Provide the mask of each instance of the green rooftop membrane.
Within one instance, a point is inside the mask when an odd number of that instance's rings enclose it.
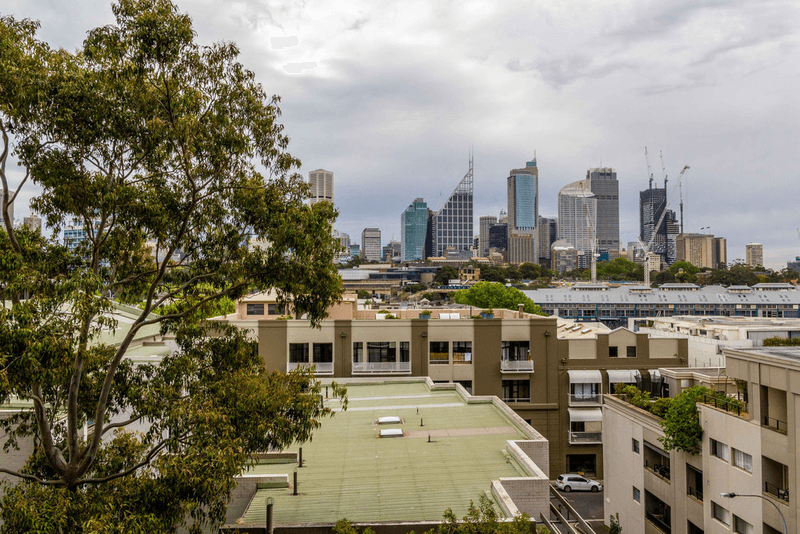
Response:
[[[330,523],[342,518],[357,522],[441,520],[444,510],[451,507],[459,518],[465,514],[470,503],[489,490],[491,481],[503,477],[529,476],[504,454],[507,440],[527,439],[508,417],[490,403],[467,405],[455,391],[430,391],[424,383],[369,385],[348,385],[349,406],[347,412],[338,412],[315,432],[312,442],[302,444],[304,467],[298,469],[298,496],[292,495],[292,488],[259,488],[240,523],[264,524],[267,496],[274,499],[274,524]],[[286,464],[261,464],[252,469],[249,474],[288,474],[291,482],[296,463]],[[401,428],[405,437],[379,438],[380,429]],[[384,416],[398,416],[404,419],[403,424],[377,425],[377,419]]]

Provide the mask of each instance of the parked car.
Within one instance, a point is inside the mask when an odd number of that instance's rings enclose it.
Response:
[[[602,490],[602,485],[600,482],[586,478],[580,475],[574,474],[561,474],[556,481],[556,487],[564,492],[579,491],[588,491],[597,492]]]

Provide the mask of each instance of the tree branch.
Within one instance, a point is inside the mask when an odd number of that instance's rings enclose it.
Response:
[[[35,482],[39,484],[46,485],[64,485],[64,482],[61,480],[44,480],[32,475],[22,473],[5,468],[0,467],[0,473],[5,473],[12,476]]]
[[[165,448],[169,440],[170,439],[164,439],[159,442],[148,454],[143,461],[126,470],[105,477],[84,479],[77,481],[75,485],[90,484],[98,484],[107,482],[119,478],[130,475],[137,470],[149,464],[155,456]]]

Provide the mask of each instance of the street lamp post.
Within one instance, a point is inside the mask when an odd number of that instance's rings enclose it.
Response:
[[[749,494],[739,494],[731,492],[729,493],[720,493],[720,496],[724,498],[749,497],[760,498],[768,502],[774,506],[776,510],[779,514],[782,520],[783,524],[784,534],[788,534],[788,531],[786,521],[781,511],[777,505],[769,499],[761,495]]]

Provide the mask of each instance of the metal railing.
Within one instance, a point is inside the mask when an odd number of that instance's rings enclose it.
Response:
[[[569,443],[572,444],[600,443],[602,443],[602,432],[577,432],[569,431]]]
[[[772,496],[784,501],[788,503],[790,501],[789,496],[789,488],[782,488],[774,484],[765,481],[764,484],[765,485],[764,492],[765,493]]]
[[[501,371],[506,372],[533,372],[534,368],[534,362],[531,360],[501,360]]]
[[[601,396],[598,392],[598,394],[582,394],[578,395],[572,394],[569,395],[569,404],[600,404],[601,400]]]
[[[688,495],[693,497],[698,500],[698,501],[703,502],[703,491],[696,488],[688,487],[687,489],[687,493]]]
[[[319,375],[326,374],[333,374],[334,370],[334,364],[331,362],[320,362],[316,363],[298,362],[289,362],[287,365],[287,371],[291,371],[296,369],[302,366],[315,368],[315,374]]]
[[[529,403],[530,401],[530,397],[516,397],[514,398],[503,398],[503,402],[508,403]]]
[[[787,435],[788,427],[787,422],[774,418],[767,416],[763,416],[763,426],[764,426],[782,433]]]
[[[671,534],[671,526],[661,518],[665,517],[665,516],[654,514],[650,512],[646,512],[646,519],[652,523],[663,532],[667,534]]]
[[[651,464],[648,460],[645,460],[645,468],[650,471],[666,479],[666,480],[670,480],[670,466],[667,464],[663,464],[655,463]]]
[[[734,413],[741,416],[741,414],[747,412],[747,406],[740,401],[733,399],[727,400],[704,394],[702,402],[705,404],[714,406],[716,408],[722,409],[727,412]]]
[[[352,367],[352,374],[373,374],[396,373],[411,373],[411,362],[353,362]]]

